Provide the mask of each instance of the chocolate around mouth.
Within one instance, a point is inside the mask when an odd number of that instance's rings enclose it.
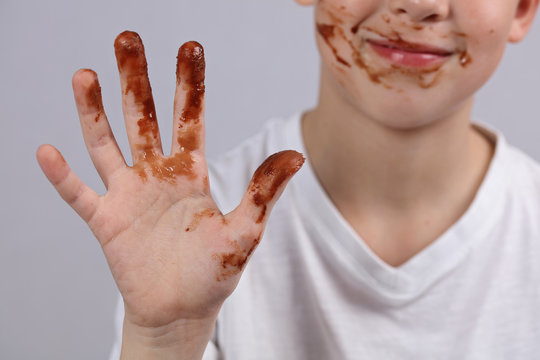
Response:
[[[402,40],[392,40],[388,39],[390,40],[384,41],[365,40],[366,42],[376,46],[380,46],[401,51],[412,53],[424,54],[428,54],[442,56],[449,56],[453,54],[453,52],[445,50],[414,43],[410,43]]]

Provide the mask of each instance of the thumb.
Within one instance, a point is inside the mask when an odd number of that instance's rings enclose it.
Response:
[[[218,258],[221,263],[222,270],[217,280],[223,280],[242,271],[249,258],[259,243],[266,222],[273,206],[283,191],[287,183],[291,178],[301,167],[306,159],[297,151],[287,150],[270,155],[258,168],[253,176],[246,192],[239,206],[230,213],[226,215],[226,219],[237,233],[237,238],[234,251],[225,253]]]
[[[302,166],[305,160],[302,154],[292,150],[286,150],[274,154],[268,157],[257,169],[254,173],[247,190],[239,206],[230,214],[234,218],[240,217],[243,221],[248,221],[255,225],[262,224],[256,227],[262,229],[269,215],[272,208],[283,191],[288,182],[292,177]]]

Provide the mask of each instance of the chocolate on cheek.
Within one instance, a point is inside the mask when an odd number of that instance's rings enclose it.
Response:
[[[468,66],[468,65],[472,63],[472,58],[468,51],[466,50],[462,50],[459,54],[459,61],[460,65],[464,68]],[[466,33],[462,32],[452,31],[452,34],[457,37],[460,38],[466,39],[468,37]]]
[[[371,81],[375,83],[381,83],[380,74],[374,71],[366,65],[360,53],[356,48],[350,39],[348,39],[343,30],[339,25],[317,23],[317,28],[318,32],[332,51],[337,61],[341,64],[347,67],[351,67],[350,63],[345,60],[339,55],[336,47],[333,43],[333,39],[340,38],[348,44],[351,49],[353,59],[356,66],[366,71]],[[359,30],[360,23],[359,23],[350,29],[354,35]]]
[[[352,26],[350,30],[352,34],[356,34],[358,31],[360,27],[361,23],[362,22],[358,22],[358,23],[353,26]]]
[[[384,68],[376,71],[372,66],[367,65],[364,61],[359,51],[355,48],[353,43],[349,40],[349,44],[352,51],[355,62],[358,66],[364,69],[372,81],[376,83],[380,83],[387,88],[393,88],[383,80],[394,74],[402,74],[412,79],[416,79],[418,86],[422,88],[429,88],[437,84],[440,78],[441,73],[438,71],[442,68],[442,63],[431,67],[417,69],[413,68],[407,68],[396,65],[391,65],[390,68]],[[392,29],[391,32],[391,37],[373,28],[366,26],[361,27],[368,31],[376,34],[399,47],[408,47],[415,46],[404,41],[402,35],[399,31]]]
[[[335,25],[323,24],[317,23],[317,30],[326,43],[330,48],[338,62],[345,66],[350,67],[351,65],[338,54],[337,48],[333,45],[332,40],[335,35]]]
[[[393,88],[387,81],[389,76],[393,74],[402,74],[417,81],[419,87],[424,88],[430,88],[437,84],[441,76],[441,64],[426,68],[417,69],[413,68],[406,68],[395,65],[385,68],[377,69],[366,62],[359,49],[347,35],[342,26],[343,22],[340,18],[329,10],[324,10],[327,16],[332,22],[327,24],[323,23],[317,23],[317,30],[319,34],[332,51],[338,63],[350,67],[350,63],[340,55],[334,42],[337,38],[349,45],[353,62],[356,66],[365,71],[369,78],[373,83],[380,84],[389,89]],[[362,22],[358,22],[348,30],[354,37],[361,28],[375,33],[398,46],[404,46],[409,47],[412,45],[404,41],[400,32],[393,29],[391,31],[391,37],[367,26],[362,26]],[[458,54],[459,63],[462,67],[466,67],[473,61],[470,55],[465,49]],[[415,31],[421,31],[426,27],[421,24],[409,24],[403,23],[402,26],[407,26]],[[388,15],[382,14],[382,20],[389,25],[392,21]],[[452,36],[464,38],[468,37],[465,33],[457,32],[453,32]],[[336,68],[343,73],[343,69],[338,66]],[[442,35],[441,38],[446,38],[448,35]]]
[[[466,67],[470,64],[472,63],[472,59],[469,53],[465,50],[460,53],[459,58],[460,65],[465,68]]]

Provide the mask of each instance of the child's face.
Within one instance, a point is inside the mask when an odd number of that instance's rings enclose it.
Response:
[[[323,91],[332,91],[358,110],[370,117],[393,127],[406,128],[422,125],[456,113],[465,108],[472,96],[488,79],[494,71],[503,53],[508,41],[519,41],[528,30],[539,0],[298,0],[302,4],[314,3],[317,40],[323,64]]]

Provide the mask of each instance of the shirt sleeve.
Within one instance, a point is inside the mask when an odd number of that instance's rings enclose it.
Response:
[[[114,323],[114,327],[115,339],[110,353],[109,360],[119,360],[120,358],[122,336],[122,332],[124,316],[124,307],[121,295],[119,296],[115,313]],[[203,360],[222,360],[222,358],[215,342],[216,331],[214,330],[211,340],[206,348],[203,356]]]

